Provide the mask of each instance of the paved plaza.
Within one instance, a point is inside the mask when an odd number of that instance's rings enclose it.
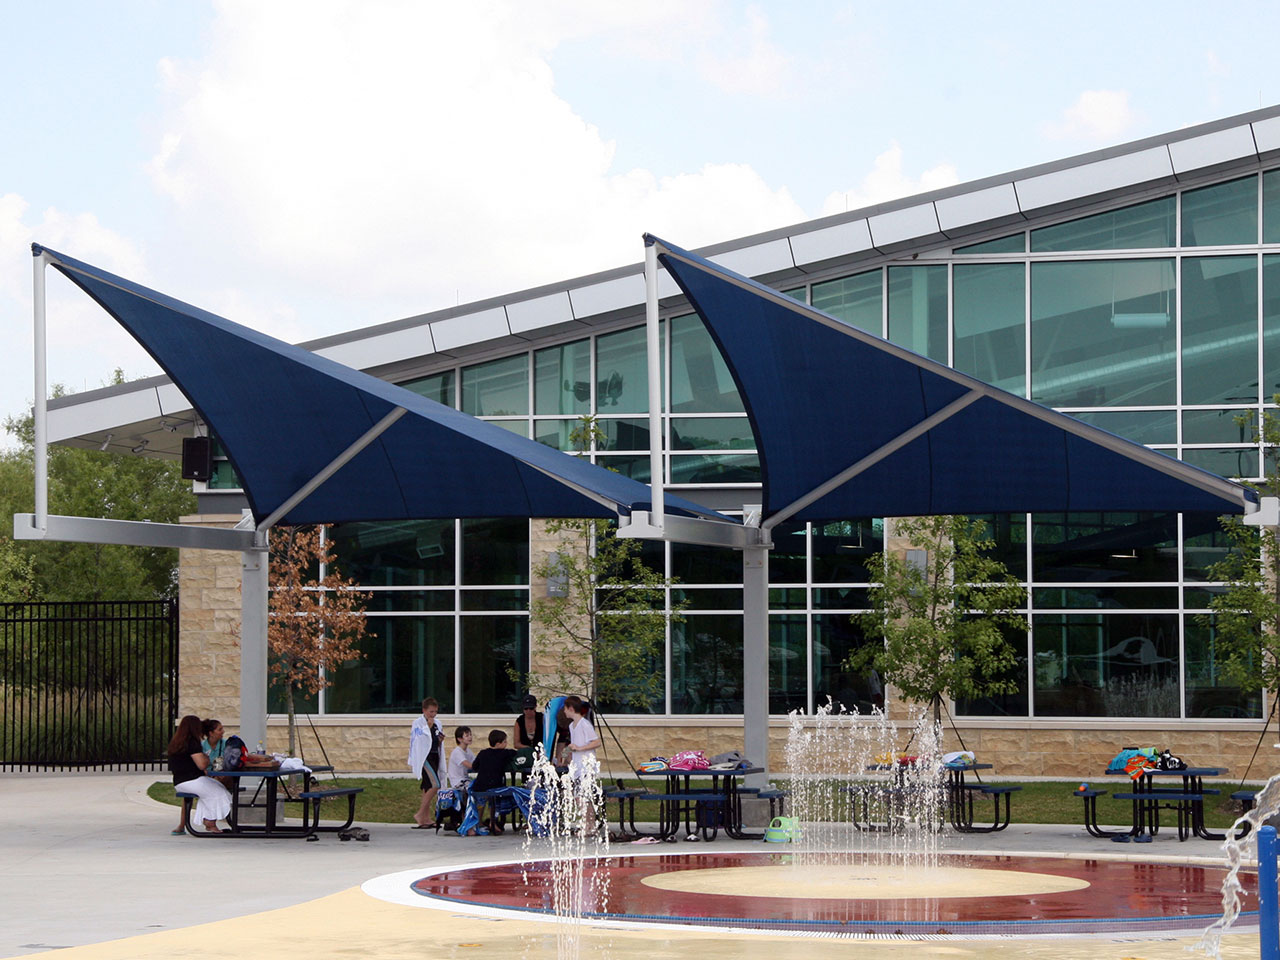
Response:
[[[331,835],[312,843],[295,840],[205,842],[169,835],[178,811],[150,800],[144,791],[160,774],[7,775],[0,782],[7,829],[0,833],[0,903],[0,957],[40,954],[76,960],[303,956],[310,960],[368,957],[388,958],[467,957],[475,960],[556,957],[555,926],[545,921],[472,916],[415,903],[390,903],[366,894],[360,886],[372,878],[454,865],[520,858],[520,839],[511,836],[467,839],[389,824],[368,824],[371,842],[341,842]],[[1139,939],[1120,936],[1072,939],[900,942],[762,935],[742,936],[719,932],[593,928],[583,930],[582,957],[735,958],[767,949],[773,958],[850,957],[1007,957],[1186,958],[1190,938]],[[945,850],[968,853],[1036,853],[1209,863],[1219,861],[1217,845],[1164,835],[1140,851],[1088,838],[1079,826],[1018,826],[987,838],[948,836]],[[1257,957],[1258,936],[1238,933],[1225,939],[1223,957]],[[763,844],[720,841],[697,849],[760,851]]]

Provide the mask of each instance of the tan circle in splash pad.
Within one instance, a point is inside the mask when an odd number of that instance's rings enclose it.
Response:
[[[1083,889],[1090,886],[1088,881],[1072,877],[1009,870],[953,867],[904,869],[896,865],[872,865],[811,867],[792,865],[729,867],[675,871],[641,878],[646,886],[679,892],[746,897],[863,900],[932,899],[1042,895]]]

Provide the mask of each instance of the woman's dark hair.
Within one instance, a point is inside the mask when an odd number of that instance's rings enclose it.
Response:
[[[181,753],[190,741],[194,740],[198,748],[202,733],[202,723],[200,717],[193,715],[187,715],[182,718],[168,746],[168,755],[175,755]]]
[[[202,736],[207,739],[208,735],[220,726],[221,726],[221,722],[215,719],[207,719],[202,722]]]
[[[567,696],[562,707],[572,709],[578,716],[589,719],[590,715],[590,708],[587,702],[576,696]]]

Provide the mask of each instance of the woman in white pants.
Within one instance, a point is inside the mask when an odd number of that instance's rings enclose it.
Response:
[[[168,748],[168,760],[175,787],[198,795],[196,814],[209,832],[220,832],[216,821],[225,819],[231,811],[231,795],[219,782],[204,774],[209,766],[209,759],[201,746],[202,726],[199,716],[189,715],[181,720]]]

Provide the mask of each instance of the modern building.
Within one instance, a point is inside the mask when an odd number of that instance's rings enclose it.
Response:
[[[1007,390],[1224,476],[1256,478],[1265,455],[1253,429],[1280,389],[1280,106],[711,247],[700,252],[850,323]],[[1206,570],[1227,548],[1215,516],[1150,513],[991,515],[1000,558],[1027,583],[1029,634],[1012,638],[1021,652],[1014,695],[951,705],[959,734],[1002,772],[1036,774],[1097,767],[1125,743],[1156,744],[1242,772],[1262,732],[1270,697],[1224,685],[1215,668],[1213,631],[1199,620],[1217,589]],[[332,758],[347,768],[400,769],[409,725],[423,695],[437,696],[445,714],[476,726],[510,724],[522,692],[512,674],[545,668],[529,623],[530,599],[548,588],[530,572],[557,545],[539,521],[492,520],[341,524],[331,531],[346,570],[373,592],[365,657],[340,671],[312,716]],[[595,462],[648,482],[649,422],[640,264],[305,343],[305,347],[562,450],[584,414],[597,416],[604,438],[588,453]],[[776,537],[770,572],[770,709],[779,746],[789,711],[833,700],[864,707],[880,699],[878,684],[843,668],[847,653],[863,639],[850,616],[867,607],[868,558],[886,544],[883,518],[850,517],[841,522],[792,526]],[[713,752],[742,745],[742,593],[741,558],[730,550],[654,543],[644,549],[653,564],[679,580],[670,600],[687,601],[683,622],[672,625],[661,664],[666,695],[647,713],[612,713],[607,721],[635,757],[695,747]],[[730,514],[755,500],[760,471],[752,431],[734,383],[708,334],[666,277],[662,279],[666,483],[687,498]],[[181,709],[236,721],[239,556],[184,550],[181,559]],[[50,402],[49,434],[53,442],[175,457],[182,436],[204,429],[175,387],[158,377]],[[232,464],[222,459],[210,483],[197,485],[200,524],[233,524],[243,505]]]

